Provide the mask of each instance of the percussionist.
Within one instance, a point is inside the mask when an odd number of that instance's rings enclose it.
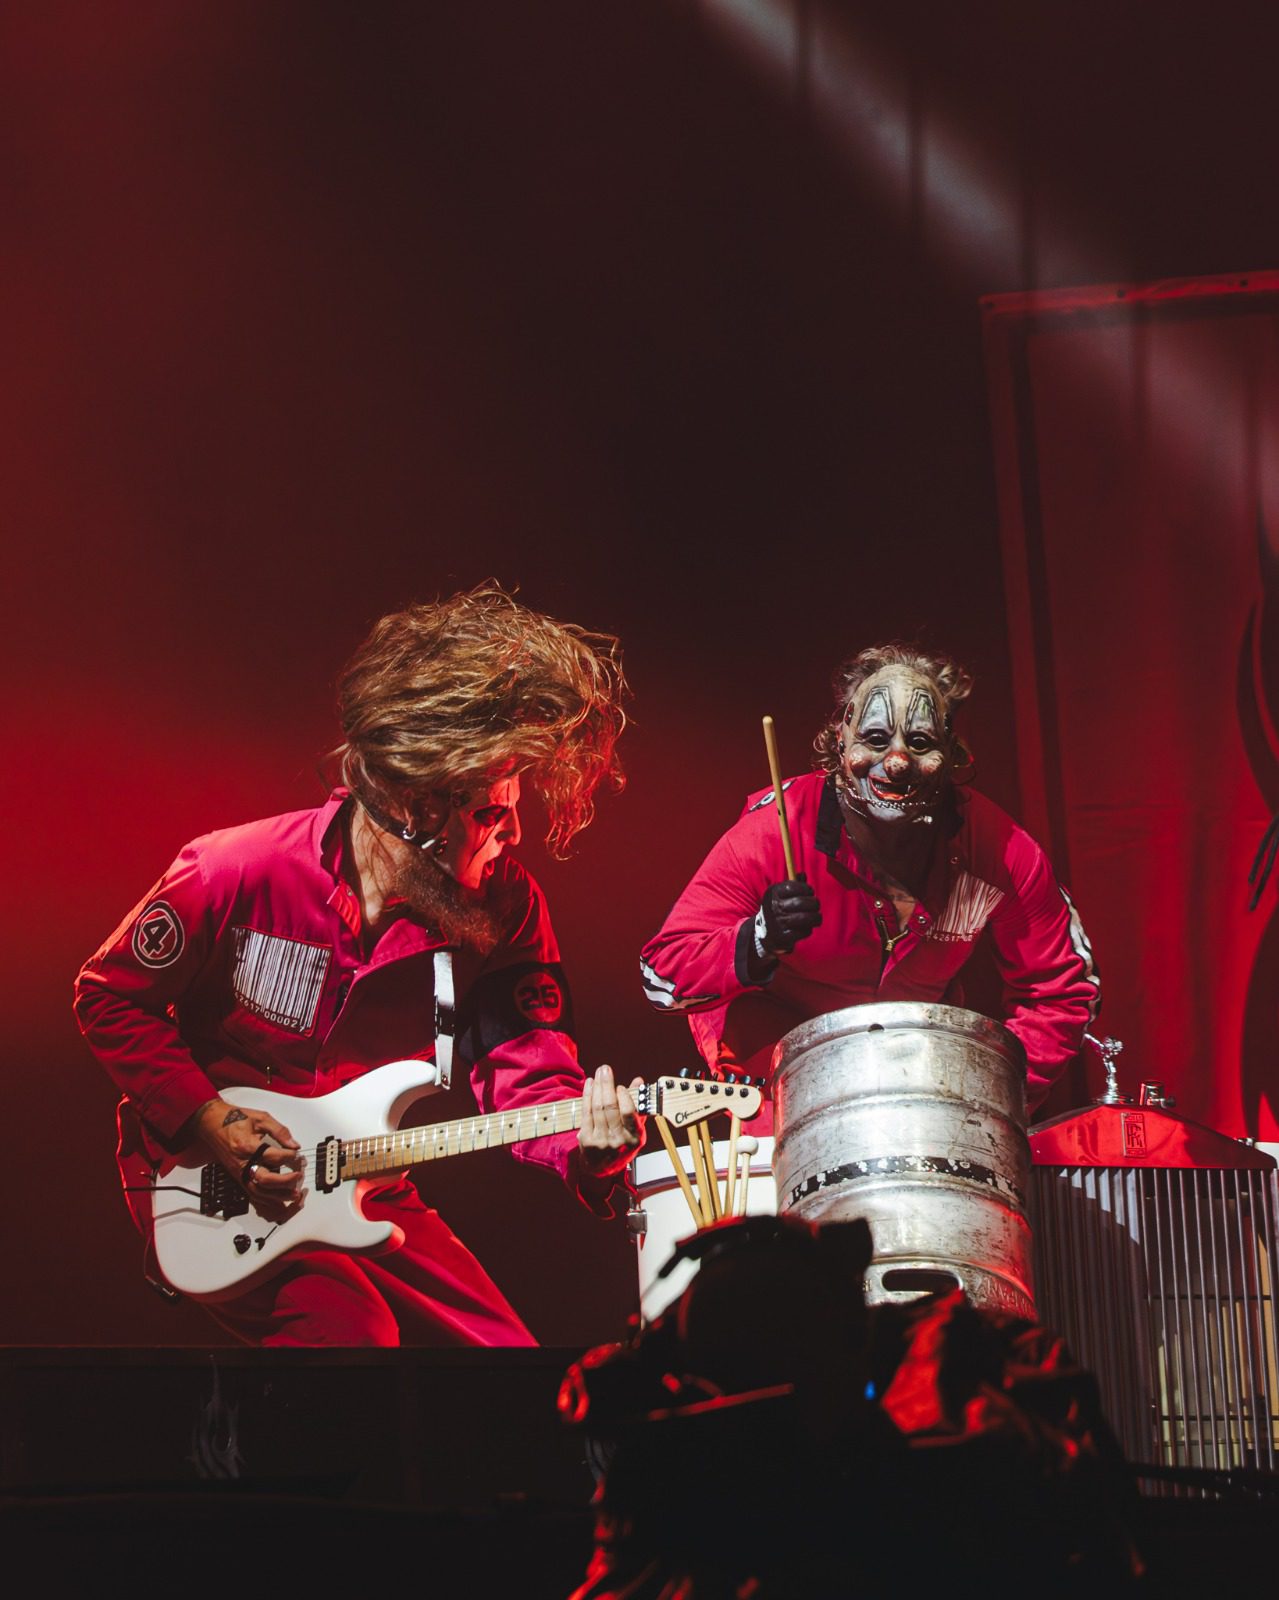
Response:
[[[974,762],[954,730],[953,709],[970,695],[971,676],[952,660],[911,646],[889,644],[865,649],[841,664],[834,675],[835,709],[815,740],[817,770],[782,783],[794,850],[795,876],[787,873],[773,789],[751,795],[736,823],[718,840],[641,956],[647,998],[661,1010],[686,1014],[699,1051],[717,1073],[766,1074],[775,1042],[804,1020],[852,1005],[891,1000],[963,1004],[960,975],[985,930],[1003,981],[1002,1020],[1027,1050],[1027,1109],[1040,1105],[1057,1074],[1078,1050],[1100,999],[1090,946],[1070,897],[1057,880],[1043,850],[1001,809],[969,787]]]

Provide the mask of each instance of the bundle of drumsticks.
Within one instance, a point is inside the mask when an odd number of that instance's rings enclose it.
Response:
[[[705,1122],[699,1122],[687,1128],[696,1190],[665,1118],[657,1114],[654,1119],[697,1229],[726,1217],[746,1214],[751,1157],[759,1150],[754,1137],[740,1135],[741,1119],[732,1113],[724,1186],[721,1192],[712,1139]],[[763,716],[762,725],[785,864],[788,878],[797,876],[772,716]]]
[[[730,1134],[725,1176],[722,1191],[710,1131],[706,1122],[698,1122],[687,1129],[693,1171],[690,1176],[666,1118],[657,1114],[653,1118],[669,1156],[696,1228],[704,1227],[727,1216],[740,1216],[746,1213],[751,1158],[759,1148],[754,1137],[741,1134],[741,1118],[730,1112]]]

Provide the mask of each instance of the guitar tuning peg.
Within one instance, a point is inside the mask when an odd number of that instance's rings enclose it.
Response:
[[[691,1075],[691,1070],[687,1067],[685,1067],[680,1069],[679,1075],[680,1079],[685,1080],[689,1079]]]
[[[733,1073],[727,1073],[724,1080],[728,1085],[735,1085],[737,1082],[737,1076]]]

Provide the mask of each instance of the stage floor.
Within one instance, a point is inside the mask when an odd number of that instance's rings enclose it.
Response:
[[[561,1377],[578,1350],[340,1351],[0,1347],[0,1530],[11,1571],[32,1562],[43,1586],[70,1593],[104,1578],[169,1579],[177,1572],[195,1594],[245,1588],[249,1571],[274,1582],[325,1580],[369,1588],[386,1579],[429,1581],[452,1592],[560,1600],[582,1580],[590,1553],[593,1476],[581,1436],[561,1424],[555,1402]],[[1279,1496],[1246,1501],[1142,1500],[1135,1534],[1151,1570],[1141,1592],[1181,1600],[1225,1584],[1279,1578]],[[856,1507],[850,1507],[850,1562],[856,1565]]]

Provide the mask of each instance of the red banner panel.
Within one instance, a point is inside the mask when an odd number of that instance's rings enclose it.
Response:
[[[1100,1030],[1124,1040],[1120,1082],[1132,1094],[1140,1079],[1160,1079],[1177,1098],[1178,1112],[1237,1137],[1279,1140],[1279,920],[1274,883],[1249,913],[1249,871],[1279,791],[1279,272],[989,298],[983,310],[1013,669],[1023,822],[1047,846],[1092,938],[1104,983]],[[1096,1094],[1101,1072],[1092,1061],[1055,1094],[1052,1111]]]

